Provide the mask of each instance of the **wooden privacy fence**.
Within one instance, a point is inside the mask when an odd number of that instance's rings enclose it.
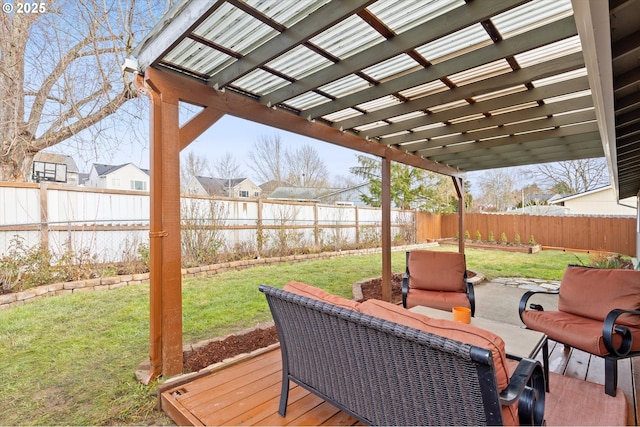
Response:
[[[465,215],[465,231],[469,232],[471,239],[475,239],[476,232],[480,232],[482,240],[488,240],[491,231],[496,241],[500,241],[500,235],[504,232],[509,242],[514,242],[517,233],[521,240],[525,244],[533,236],[536,242],[545,247],[591,251],[603,251],[631,255],[636,253],[636,217],[573,216],[544,216],[501,214],[484,214],[470,213]],[[416,213],[416,223],[417,241],[422,242],[436,239],[458,237],[458,214],[436,214]]]

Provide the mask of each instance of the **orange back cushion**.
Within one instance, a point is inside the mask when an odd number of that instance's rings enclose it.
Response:
[[[488,331],[466,324],[440,319],[436,319],[412,312],[401,307],[384,301],[371,299],[360,304],[360,312],[427,332],[490,350],[492,354],[496,375],[498,387],[500,391],[507,387],[509,380],[504,343],[500,337]]]
[[[283,288],[283,290],[307,297],[336,305],[341,307],[359,311],[360,303],[355,301],[346,299],[339,296],[328,293],[322,289],[299,282],[293,281],[289,281]]]
[[[636,270],[608,269],[601,269],[574,266],[567,268],[562,279],[558,304],[558,310],[596,320],[603,320],[612,309],[640,310],[640,271]],[[640,326],[640,315],[623,315],[618,318],[619,323],[631,326]]]
[[[409,270],[410,277],[409,288],[438,291],[466,292],[466,285],[464,279],[464,275],[466,270],[464,254],[453,252],[442,252],[423,250],[409,252],[409,256],[407,261]]]

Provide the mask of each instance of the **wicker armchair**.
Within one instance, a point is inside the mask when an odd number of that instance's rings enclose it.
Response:
[[[402,284],[402,300],[404,308],[410,308],[417,305],[427,306],[442,310],[451,311],[452,307],[459,306],[470,308],[473,316],[475,311],[475,296],[473,286],[467,279],[465,255],[461,253],[420,250],[406,253],[406,270]]]
[[[640,355],[640,270],[600,269],[578,266],[569,266],[563,276],[559,292],[543,292],[529,291],[522,296],[519,306],[520,318],[527,328],[545,333],[550,339],[604,358],[605,362],[605,393],[615,397],[617,385],[617,360]],[[541,304],[531,303],[528,310],[527,304],[532,296],[542,293],[559,293],[558,310],[545,311]],[[543,349],[543,363],[548,370],[548,349],[546,345]]]
[[[279,335],[282,355],[282,384],[279,414],[284,417],[286,413],[290,380],[296,383],[358,419],[361,423],[373,425],[499,425],[506,422],[541,425],[544,421],[544,377],[540,363],[529,359],[522,359],[503,390],[499,390],[493,351],[359,312],[367,303],[355,309],[331,303],[299,294],[262,285],[260,289],[266,296]],[[412,314],[397,306],[379,301],[390,306],[391,310]]]

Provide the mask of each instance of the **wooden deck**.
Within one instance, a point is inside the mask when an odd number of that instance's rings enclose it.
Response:
[[[193,376],[182,381],[164,385],[160,391],[161,409],[179,425],[357,425],[356,420],[338,409],[293,383],[290,393],[286,419],[277,414],[281,383],[281,363],[279,347],[273,345],[270,349],[213,369],[209,372]],[[550,368],[552,372],[598,384],[604,384],[604,360],[578,350],[565,350],[564,346],[550,342]],[[627,425],[638,425],[640,414],[638,410],[638,392],[640,388],[640,358],[618,361],[619,388],[627,399]],[[582,416],[598,410],[579,393],[569,399]],[[595,395],[604,399],[604,391]]]

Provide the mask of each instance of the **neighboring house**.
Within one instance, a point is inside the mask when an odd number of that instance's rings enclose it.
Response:
[[[604,187],[568,196],[551,201],[551,204],[563,206],[568,214],[595,215],[617,215],[636,216],[637,208],[636,197],[632,197],[621,200],[617,203],[617,198],[611,185]]]
[[[32,165],[32,173],[31,182],[49,181],[61,183],[65,183],[69,185],[77,185],[81,184],[79,177],[79,171],[74,159],[70,156],[62,154],[43,152],[38,152],[34,157]]]
[[[238,198],[259,198],[263,190],[248,178],[236,178],[228,179],[197,176],[191,178],[187,186],[187,193],[192,194],[215,196],[222,196]]]
[[[566,196],[566,195],[555,194],[541,193],[535,194],[530,194],[526,196],[524,202],[525,206],[534,205],[542,205],[551,204],[553,201]]]
[[[320,199],[322,203],[350,206],[368,206],[362,199],[362,195],[370,196],[369,187],[369,183],[363,183],[358,185],[342,189],[321,196]]]
[[[365,205],[362,201],[360,196],[368,191],[368,184],[362,184],[349,188],[304,187],[298,187],[282,186],[277,188],[269,195],[268,199],[275,200],[300,201],[345,205]]]
[[[126,164],[119,165],[93,164],[88,178],[85,182],[85,186],[89,187],[109,189],[128,190],[149,191],[150,178],[149,171],[139,168],[131,162]]]
[[[263,198],[268,198],[275,189],[279,187],[286,187],[290,186],[289,183],[282,181],[274,180],[270,180],[260,185],[261,191],[262,189],[261,196]]]

